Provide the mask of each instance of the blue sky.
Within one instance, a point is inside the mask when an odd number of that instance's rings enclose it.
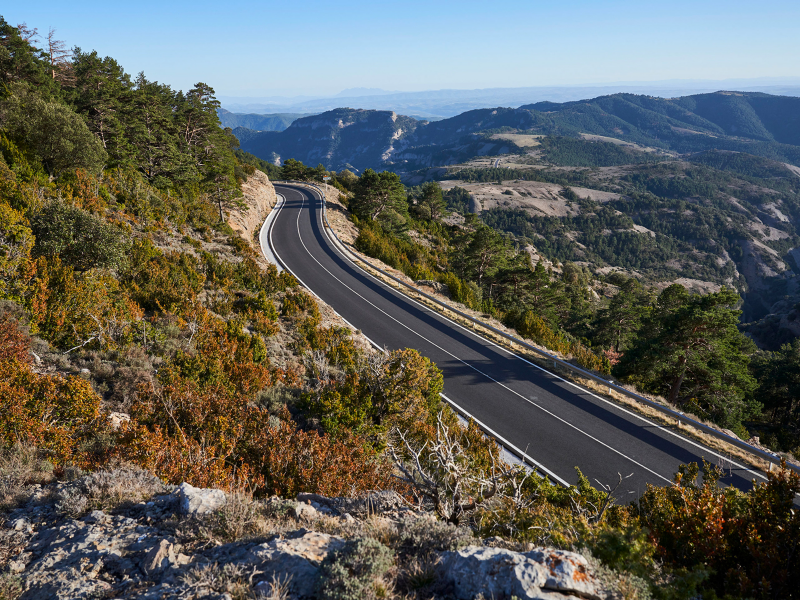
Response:
[[[0,12],[11,25],[23,22],[44,32],[51,26],[69,45],[115,57],[129,73],[145,72],[148,77],[184,90],[199,80],[212,85],[220,96],[252,96],[333,94],[350,87],[369,87],[408,91],[449,88],[520,87],[682,79],[715,79],[800,76],[800,2],[785,0],[604,1],[470,0],[451,2],[413,0],[368,2],[359,0],[319,1],[156,1],[116,2],[88,0],[71,1],[8,2]]]

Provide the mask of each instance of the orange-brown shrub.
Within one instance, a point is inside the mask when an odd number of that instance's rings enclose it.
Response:
[[[48,452],[53,462],[57,464],[72,462],[86,466],[93,462],[92,456],[79,453],[77,449],[82,443],[91,439],[106,426],[100,411],[100,398],[93,390],[89,382],[77,377],[62,377],[58,375],[39,375],[32,370],[28,358],[29,339],[21,333],[12,321],[5,319],[0,322],[0,419],[0,445],[7,447],[20,443],[37,447]]]
[[[247,397],[218,384],[199,386],[196,382],[181,379],[173,381],[161,389],[151,388],[149,393],[142,391],[132,410],[133,420],[124,433],[120,451],[124,457],[174,483],[187,481],[194,485],[234,488],[245,483],[259,494],[294,495],[299,492],[311,490],[325,494],[339,495],[391,486],[391,479],[363,438],[350,434],[333,438],[310,431],[299,430],[287,411],[277,421],[266,409],[250,404]]]
[[[698,483],[698,465],[682,466],[673,485],[664,487],[649,486],[639,503],[638,511],[642,525],[646,527],[656,548],[656,557],[673,567],[692,569],[700,564],[711,572],[707,586],[713,588],[720,597],[775,598],[795,598],[800,587],[800,555],[797,550],[800,537],[800,513],[794,503],[800,488],[800,475],[785,468],[769,474],[767,483],[756,483],[746,494],[732,487],[721,488],[717,483],[722,472],[717,467],[704,463],[702,483]]]

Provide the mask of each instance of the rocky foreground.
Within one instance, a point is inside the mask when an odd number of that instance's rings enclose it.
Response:
[[[396,587],[414,591],[407,598],[453,598],[598,599],[615,597],[599,568],[579,554],[547,548],[512,548],[496,537],[480,541],[468,530],[444,523],[408,504],[393,492],[380,492],[361,498],[327,498],[313,494],[301,494],[294,500],[275,498],[256,502],[241,494],[226,494],[219,490],[195,488],[189,485],[167,486],[142,470],[123,468],[81,476],[71,481],[29,486],[15,507],[6,509],[0,540],[0,563],[4,564],[0,596],[30,600],[57,598],[338,598],[392,598]]]

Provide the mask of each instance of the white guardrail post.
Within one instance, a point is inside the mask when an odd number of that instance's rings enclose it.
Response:
[[[547,360],[552,360],[554,368],[558,366],[608,387],[609,392],[614,391],[637,401],[677,421],[691,426],[711,436],[726,442],[769,462],[769,470],[773,471],[773,465],[779,465],[781,460],[779,456],[755,447],[737,438],[732,437],[687,416],[681,412],[673,410],[616,384],[598,375],[556,357],[526,342],[460,311],[377,267],[355,254],[348,251],[350,256],[385,276],[455,314],[543,357]],[[273,182],[307,186],[317,191],[322,199],[324,224],[342,248],[346,247],[329,224],[327,217],[327,202],[324,191],[313,183],[299,181],[277,181]],[[800,474],[800,466],[787,462],[787,467]]]

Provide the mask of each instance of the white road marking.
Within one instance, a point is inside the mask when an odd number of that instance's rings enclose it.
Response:
[[[318,261],[308,249],[304,242],[300,231],[299,220],[302,212],[298,213],[296,225],[299,239],[308,255],[324,270],[333,278],[354,294],[399,325],[411,332],[454,359],[510,392],[523,400],[592,440],[668,483],[673,483],[670,479],[663,476],[595,437],[562,418],[504,384],[430,340],[376,305],[360,294],[340,279]],[[302,202],[301,211],[305,202],[305,197],[302,193]]]
[[[315,297],[322,302],[324,302],[311,287],[304,283],[300,277],[296,275],[280,257],[277,253],[272,238],[272,231],[273,227],[269,228],[269,243],[272,252],[277,260],[283,264],[288,272],[304,287]],[[351,323],[331,307],[334,313],[355,331],[361,331]],[[362,331],[361,334],[377,349],[382,352],[386,350],[382,348]],[[284,200],[279,207],[276,207],[276,213],[281,211],[286,200],[282,194],[276,194]],[[277,213],[272,224],[274,227],[274,222],[277,221]],[[298,212],[298,233],[299,231],[299,218],[300,214]]]
[[[467,333],[505,353],[510,355],[584,393],[630,416],[635,418],[700,450],[708,453],[712,456],[752,475],[766,481],[767,477],[763,474],[735,461],[730,458],[677,433],[630,410],[610,400],[597,395],[593,392],[542,367],[513,352],[489,339],[435,311],[370,274],[362,268],[343,252],[339,251],[340,255],[352,265],[365,273],[388,290],[401,294],[404,298],[431,314],[444,319]]]
[[[439,394],[448,403],[456,407],[456,410],[462,413],[477,423],[488,433],[499,441],[508,448],[512,449],[520,455],[516,459],[522,458],[523,462],[527,461],[538,469],[542,471],[566,487],[572,487],[569,483],[560,477],[540,463],[532,458],[525,452],[521,450],[492,429],[488,427],[459,405],[442,393]]]

